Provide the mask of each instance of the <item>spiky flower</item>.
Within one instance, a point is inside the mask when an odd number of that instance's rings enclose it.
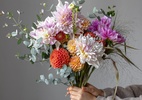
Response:
[[[76,52],[79,57],[80,57],[80,61],[83,65],[86,61],[89,65],[95,66],[94,67],[98,68],[100,64],[99,65],[99,60],[97,59],[100,59],[104,53],[103,44],[104,43],[98,42],[94,39],[96,38],[94,38],[89,35],[85,36],[81,35],[76,39],[76,47],[77,51]]]
[[[59,30],[60,32],[62,28],[59,27],[61,26],[57,23],[55,21],[53,17],[48,17],[44,20],[46,21],[41,22],[38,22],[37,27],[37,29],[32,29],[34,30],[30,32],[30,36],[36,39],[42,38],[43,39],[43,43],[47,44],[51,44],[51,45],[55,44],[56,40],[57,41],[55,37],[58,32],[59,34]]]

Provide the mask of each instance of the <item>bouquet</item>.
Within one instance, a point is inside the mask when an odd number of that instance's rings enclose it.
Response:
[[[48,77],[43,76],[45,75],[40,75],[40,79],[36,82],[43,82],[47,84],[52,84],[56,85],[61,83],[68,86],[74,86],[81,87],[85,86],[94,70],[99,68],[102,62],[107,59],[111,60],[116,72],[116,79],[119,80],[119,75],[116,63],[110,55],[115,54],[136,67],[137,67],[132,61],[125,56],[126,48],[134,48],[130,46],[126,45],[126,39],[124,36],[123,29],[119,29],[116,27],[116,14],[114,10],[115,6],[111,7],[108,7],[108,11],[104,11],[103,9],[98,10],[98,9],[94,7],[93,12],[88,16],[93,19],[90,20],[81,14],[81,10],[82,6],[80,5],[84,3],[84,0],[80,0],[79,2],[75,2],[70,3],[66,1],[63,3],[59,0],[55,10],[51,12],[52,16],[49,16],[43,20],[41,18],[44,12],[43,8],[40,13],[37,17],[37,22],[33,23],[32,29],[28,29],[27,25],[23,25],[20,19],[21,12],[17,10],[18,16],[19,14],[18,20],[15,19],[13,13],[9,12],[6,13],[6,17],[14,21],[15,22],[14,26],[18,27],[16,31],[12,32],[7,35],[8,38],[15,38],[19,41],[16,42],[19,44],[23,43],[26,48],[30,50],[29,54],[22,55],[18,54],[15,56],[19,59],[30,61],[33,65],[36,62],[49,62],[50,64],[49,68],[54,68],[57,73],[58,77],[54,77],[52,73],[49,73]],[[43,6],[47,5],[44,2]],[[1,14],[5,14],[3,11]],[[7,24],[4,25],[7,26]]]

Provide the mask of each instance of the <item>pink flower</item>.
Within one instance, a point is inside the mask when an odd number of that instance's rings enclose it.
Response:
[[[103,39],[104,40],[108,39],[113,41],[114,42],[121,43],[125,42],[125,40],[123,36],[119,33],[114,30],[111,29],[106,27],[100,27],[99,31],[100,29],[100,32],[96,32],[96,36],[97,35]]]

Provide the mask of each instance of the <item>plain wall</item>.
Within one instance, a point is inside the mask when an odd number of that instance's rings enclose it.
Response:
[[[65,97],[67,91],[66,90],[67,86],[61,85],[56,86],[50,85],[48,86],[44,84],[38,84],[36,83],[36,79],[38,79],[40,74],[48,75],[49,71],[48,70],[48,63],[44,63],[42,64],[38,63],[33,65],[30,63],[25,61],[19,60],[15,57],[16,52],[24,53],[28,52],[25,47],[25,46],[16,44],[16,40],[12,39],[8,39],[6,38],[6,34],[10,32],[16,30],[12,27],[9,27],[4,29],[0,28],[0,100],[69,100],[69,96]],[[86,17],[89,12],[92,12],[93,7],[95,6],[99,9],[100,8],[106,9],[108,5],[116,5],[118,13],[118,18],[122,24],[124,24],[128,25],[128,29],[132,30],[130,34],[127,34],[128,44],[133,46],[139,49],[140,50],[128,50],[127,55],[141,70],[142,68],[142,44],[141,46],[142,41],[141,36],[142,38],[142,18],[141,20],[142,12],[142,0],[86,0],[86,2],[83,6],[82,12]],[[0,10],[7,11],[11,11],[16,13],[16,10],[20,10],[24,11],[24,13],[21,18],[24,24],[28,24],[29,28],[31,26],[32,22],[36,21],[36,19],[35,15],[39,12],[41,7],[40,4],[42,2],[47,2],[48,7],[47,7],[49,10],[51,3],[57,4],[57,0],[4,0],[0,0]],[[112,63],[106,63],[106,65],[99,69],[95,70],[90,79],[89,82],[99,88],[114,87],[116,83],[114,70],[111,64]],[[131,66],[123,61],[122,62],[120,58],[115,60],[119,61],[118,65],[120,76],[119,85],[124,87],[133,84],[141,84],[142,82],[142,72],[141,72],[132,66]],[[0,17],[0,26],[1,28],[5,22],[11,22],[6,19],[2,17]],[[46,15],[50,15],[50,13],[46,11]]]

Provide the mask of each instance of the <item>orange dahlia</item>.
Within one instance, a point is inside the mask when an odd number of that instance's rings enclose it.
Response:
[[[57,40],[61,43],[64,43],[67,39],[67,37],[65,33],[61,31],[55,36],[56,40]]]
[[[69,54],[67,50],[63,48],[59,48],[59,50],[55,49],[53,50],[50,56],[50,64],[51,64],[53,68],[63,68],[61,67],[65,64],[68,65],[70,58]]]
[[[76,72],[81,70],[81,68],[82,70],[84,66],[85,65],[80,62],[80,58],[78,56],[74,56],[70,59],[69,66],[70,66],[72,70]]]
[[[90,22],[88,19],[84,18],[83,19],[83,23],[81,23],[81,30],[87,30],[88,26],[89,28]]]
[[[67,46],[68,51],[72,54],[74,54],[76,51],[76,47],[75,40],[69,40]]]

